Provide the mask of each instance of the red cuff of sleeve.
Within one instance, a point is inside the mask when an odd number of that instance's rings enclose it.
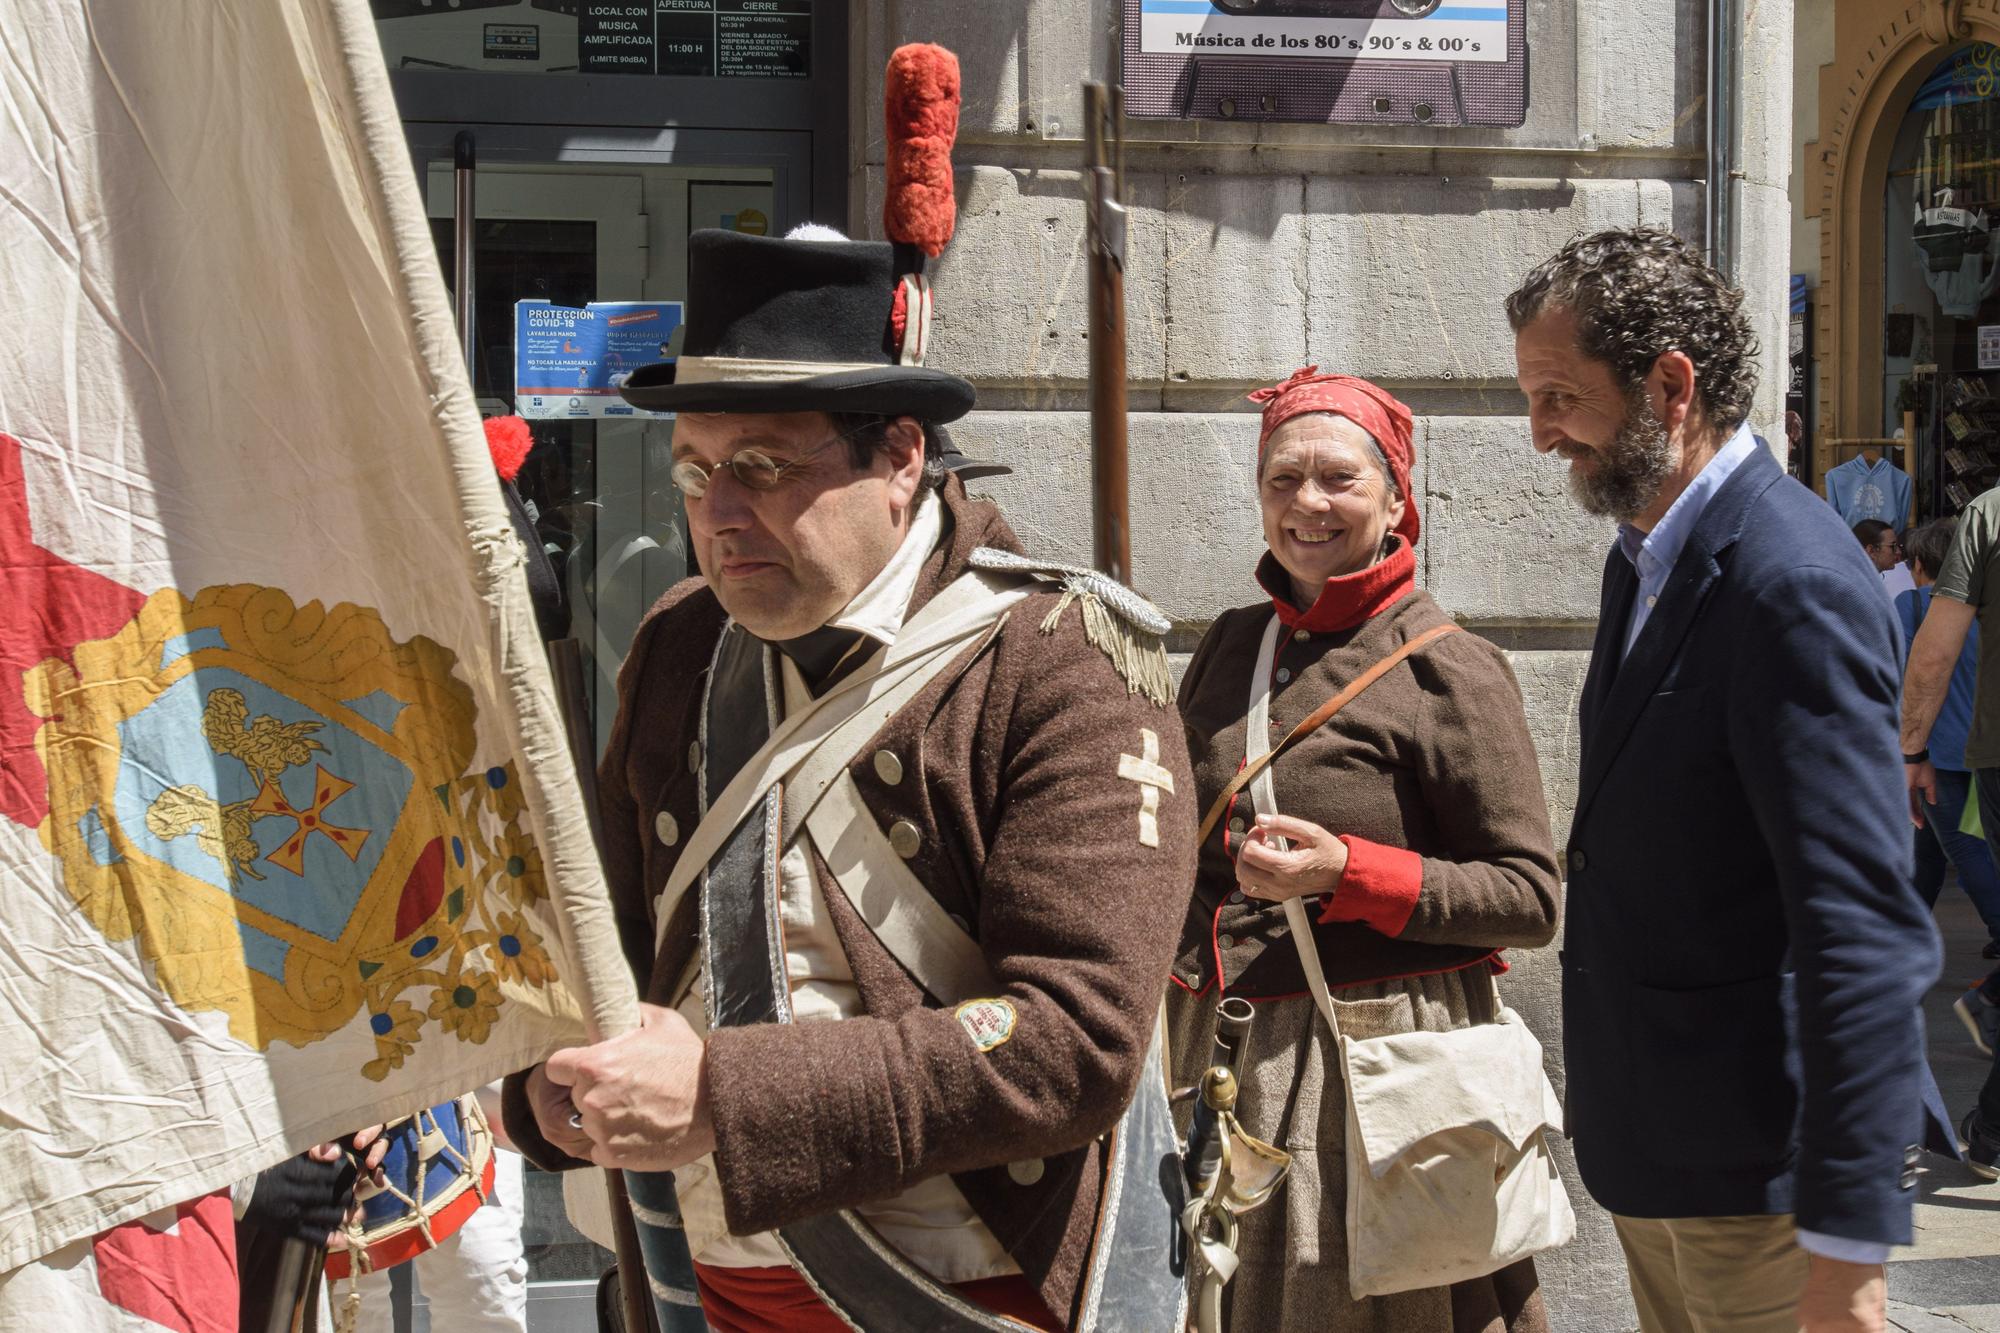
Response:
[[[1422,858],[1414,852],[1343,835],[1338,839],[1347,847],[1349,857],[1341,879],[1332,894],[1325,895],[1325,906],[1318,919],[1320,923],[1349,922],[1363,923],[1386,937],[1398,937],[1407,924],[1420,897],[1422,884]]]

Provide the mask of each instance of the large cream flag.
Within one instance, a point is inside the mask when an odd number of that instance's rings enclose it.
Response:
[[[311,1143],[487,1082],[593,1030],[622,1031],[635,1016],[507,517],[463,368],[426,221],[365,0],[0,1],[0,665],[0,1273],[116,1223],[205,1194]]]

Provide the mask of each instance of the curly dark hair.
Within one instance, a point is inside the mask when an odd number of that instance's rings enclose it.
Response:
[[[1535,268],[1505,302],[1510,325],[1516,334],[1550,309],[1569,309],[1578,320],[1581,351],[1609,365],[1628,394],[1642,384],[1660,354],[1679,349],[1694,363],[1696,397],[1710,426],[1732,432],[1749,414],[1757,381],[1757,342],[1741,309],[1744,293],[1730,286],[1687,242],[1662,229],[1611,229],[1573,240],[1556,255]]]

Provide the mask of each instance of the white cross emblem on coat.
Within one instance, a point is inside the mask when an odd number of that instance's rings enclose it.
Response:
[[[1160,845],[1157,817],[1162,790],[1170,795],[1174,793],[1174,778],[1172,773],[1159,764],[1159,738],[1151,729],[1141,729],[1142,751],[1140,757],[1122,753],[1119,758],[1118,777],[1140,784],[1141,804],[1139,814],[1139,841],[1144,846],[1155,849]]]

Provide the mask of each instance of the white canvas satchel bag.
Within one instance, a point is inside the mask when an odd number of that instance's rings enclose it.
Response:
[[[1341,1033],[1339,1009],[1324,979],[1305,906],[1294,897],[1282,905],[1313,998],[1336,1041],[1346,1089],[1346,1219],[1350,1292],[1357,1298],[1435,1287],[1488,1274],[1573,1237],[1575,1218],[1544,1138],[1546,1129],[1561,1129],[1562,1108],[1543,1070],[1540,1044],[1519,1016],[1497,1002],[1499,1021],[1447,1032],[1423,1032],[1359,1039]],[[1277,813],[1269,766],[1269,684],[1281,625],[1273,616],[1252,678],[1246,762],[1254,807],[1259,815]],[[1344,704],[1384,673],[1378,670],[1356,680],[1336,703]],[[1307,722],[1321,724],[1337,709],[1317,711]]]

